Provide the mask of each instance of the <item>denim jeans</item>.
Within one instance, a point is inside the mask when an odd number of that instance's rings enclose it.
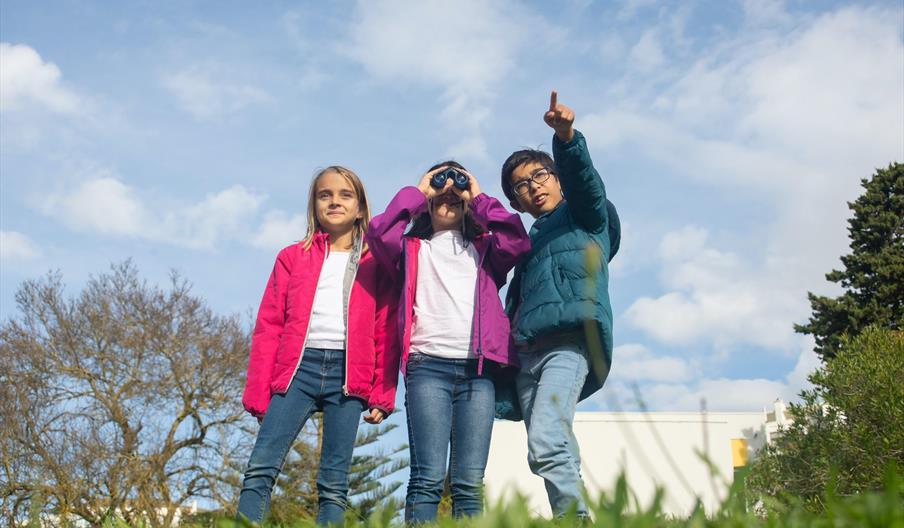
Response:
[[[495,408],[495,392],[492,380],[484,374],[477,376],[477,360],[447,359],[412,353],[407,362],[405,402],[409,434],[410,456],[410,477],[406,498],[405,521],[413,524],[433,521],[436,517],[446,475],[446,463],[450,444],[449,469],[454,517],[479,515],[483,510],[483,480],[489,451]]]
[[[269,509],[271,493],[288,452],[305,423],[315,411],[323,411],[323,435],[317,484],[319,508],[317,518],[318,525],[341,524],[348,504],[348,473],[359,423],[366,404],[359,399],[344,396],[342,388],[345,363],[345,350],[306,348],[302,360],[286,394],[273,396],[261,426],[246,470],[237,512],[254,522],[261,522]]]
[[[528,441],[528,462],[532,472],[543,478],[552,510],[556,516],[564,515],[572,506],[576,506],[578,515],[587,515],[587,508],[581,492],[583,484],[581,479],[579,446],[573,431],[573,423],[577,401],[588,372],[586,350],[582,344],[561,344],[548,349],[519,354],[521,369],[516,378],[519,399],[524,415]]]

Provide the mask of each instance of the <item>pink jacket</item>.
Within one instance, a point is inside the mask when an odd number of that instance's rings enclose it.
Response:
[[[307,251],[300,242],[287,247],[279,252],[261,302],[253,334],[243,404],[247,411],[258,418],[265,414],[272,395],[285,393],[301,362],[320,271],[329,250],[328,235],[318,232]],[[361,256],[349,299],[347,319],[346,370],[343,388],[345,394],[364,400],[370,408],[379,408],[388,414],[393,411],[399,370],[399,351],[395,329],[397,294],[385,273],[379,273],[377,262],[369,251]]]
[[[507,274],[531,248],[530,239],[518,215],[507,211],[496,199],[481,193],[471,202],[471,214],[474,220],[488,231],[473,242],[479,257],[472,336],[472,347],[478,357],[478,372],[482,371],[484,359],[503,365],[518,366],[518,357],[510,342],[510,325],[497,291],[506,283]],[[416,295],[418,258],[421,239],[403,235],[408,223],[427,210],[427,201],[422,192],[415,187],[405,187],[398,192],[382,214],[375,216],[369,225],[367,240],[375,257],[387,272],[400,276],[401,289],[399,302],[397,335],[401,336],[401,361],[403,371],[407,364],[413,320],[413,308]]]

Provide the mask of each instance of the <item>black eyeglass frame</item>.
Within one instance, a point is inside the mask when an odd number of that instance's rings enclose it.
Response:
[[[512,192],[517,196],[522,196],[528,193],[530,189],[530,183],[533,182],[539,186],[549,180],[549,177],[556,173],[548,167],[542,167],[533,171],[528,179],[522,180],[515,184],[511,188]],[[523,186],[523,192],[518,192],[518,187],[520,187]],[[545,177],[538,179],[541,174],[545,174]]]

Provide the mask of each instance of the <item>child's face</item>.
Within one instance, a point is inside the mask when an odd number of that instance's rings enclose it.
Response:
[[[548,171],[544,165],[538,162],[531,162],[517,167],[511,174],[511,184],[513,189],[518,188],[515,192],[515,199],[510,202],[513,208],[521,212],[526,212],[536,218],[556,208],[563,198],[562,191],[557,176]],[[545,180],[538,184],[537,180],[542,180],[545,176]],[[523,194],[518,193],[523,190]]]
[[[342,234],[351,230],[354,226],[355,221],[363,216],[360,210],[357,193],[349,181],[340,174],[332,171],[323,174],[317,181],[315,192],[316,203],[315,208],[318,221],[323,230],[330,234]]]
[[[434,231],[454,229],[460,230],[462,226],[462,220],[465,213],[463,199],[450,188],[445,192],[434,197],[430,202],[428,207]]]

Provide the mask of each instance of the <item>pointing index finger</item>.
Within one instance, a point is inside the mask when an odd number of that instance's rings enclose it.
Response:
[[[554,112],[556,108],[557,104],[557,93],[554,89],[551,93],[549,111],[550,111]]]

